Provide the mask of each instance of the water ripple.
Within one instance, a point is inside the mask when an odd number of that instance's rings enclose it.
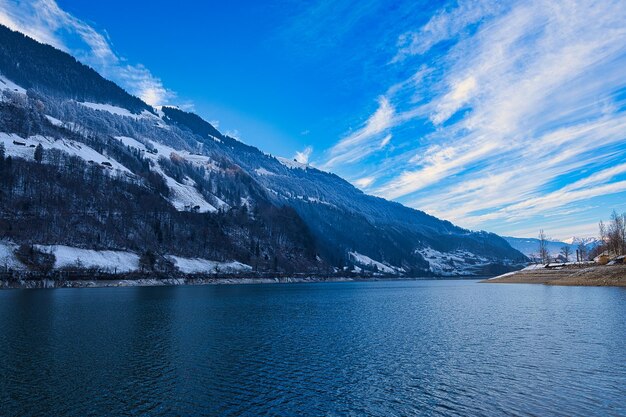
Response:
[[[194,287],[8,291],[0,293],[0,416],[98,416],[102,415],[151,416],[193,415],[346,416],[460,416],[531,415],[580,416],[626,415],[626,290],[607,288],[549,288],[526,285],[481,285],[468,281],[419,281],[401,282]]]

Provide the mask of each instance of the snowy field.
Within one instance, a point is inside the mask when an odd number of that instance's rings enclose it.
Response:
[[[253,267],[236,261],[228,262],[219,262],[196,258],[184,258],[176,256],[168,256],[168,260],[169,258],[181,272],[190,274],[195,273],[233,273],[251,271]]]
[[[378,271],[389,274],[396,274],[403,271],[401,268],[393,267],[387,265],[372,259],[365,255],[361,254],[357,252],[349,252],[350,259],[359,265],[371,268],[377,267],[376,268]]]
[[[34,245],[38,250],[54,254],[55,258],[54,269],[69,268],[78,268],[95,269],[111,273],[123,273],[139,271],[139,254],[130,251],[100,250],[85,249],[61,245]],[[166,255],[180,272],[187,274],[204,273],[211,274],[215,273],[226,274],[232,274],[253,271],[251,266],[235,261],[221,262],[198,258],[187,258],[170,255]],[[17,259],[14,252],[19,247],[15,243],[5,240],[0,242],[0,269],[26,270],[26,266]]]
[[[73,267],[94,268],[110,272],[116,272],[120,273],[136,271],[139,267],[139,256],[132,252],[104,250],[100,251],[70,247],[61,245],[54,245],[50,246],[44,245],[36,245],[37,248],[45,252],[54,254],[56,259],[54,267],[57,269],[67,267]]]
[[[101,164],[105,162],[109,163],[113,169],[125,173],[132,174],[127,168],[112,158],[108,158],[85,144],[66,139],[55,139],[42,136],[32,136],[27,138],[23,138],[17,135],[4,133],[0,132],[0,142],[4,143],[7,155],[32,160],[34,156],[35,149],[37,145],[41,144],[44,149],[56,149],[64,152],[68,154],[77,156],[86,161],[91,161],[94,163]]]
[[[457,250],[450,252],[441,252],[429,247],[425,247],[417,250],[429,264],[429,268],[434,274],[442,276],[448,276],[471,275],[478,266],[485,265],[490,263],[489,259],[477,255],[468,251],[462,250]]]

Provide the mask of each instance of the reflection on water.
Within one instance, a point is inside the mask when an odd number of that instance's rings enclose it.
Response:
[[[405,415],[626,415],[626,290],[614,288],[553,287],[526,285],[485,285],[467,281],[410,281],[402,282],[340,283],[149,288],[25,290],[0,292],[0,416],[59,415]]]

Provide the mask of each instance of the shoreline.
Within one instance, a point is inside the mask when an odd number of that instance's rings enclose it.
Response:
[[[593,286],[597,287],[602,286],[626,287],[626,265],[607,265],[581,266],[573,265],[557,269],[539,268],[541,269],[522,270],[505,274],[485,280],[480,281],[480,283],[512,283],[537,284],[563,286]]]
[[[231,285],[262,284],[299,283],[326,282],[338,282],[357,281],[361,279],[345,277],[344,278],[336,277],[321,278],[317,277],[287,277],[265,278],[260,277],[248,278],[238,277],[226,278],[222,277],[218,278],[196,278],[179,277],[175,278],[106,279],[82,280],[65,280],[43,279],[10,281],[4,280],[0,280],[0,290],[21,289],[45,289],[68,288],[113,288],[175,286],[192,285]]]
[[[15,280],[0,280],[0,290],[25,289],[87,288],[117,288],[140,287],[181,286],[210,285],[241,285],[264,284],[313,283],[387,281],[452,280],[480,280],[486,277],[482,276],[449,276],[437,277],[433,276],[415,277],[399,277],[383,276],[361,277],[315,276],[300,277],[296,276],[268,277],[186,277],[126,279],[122,278],[108,279],[94,279],[62,280],[46,278]]]

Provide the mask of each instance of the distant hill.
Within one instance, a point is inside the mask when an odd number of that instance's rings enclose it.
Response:
[[[572,260],[575,260],[576,252],[581,242],[585,247],[588,254],[600,243],[596,238],[583,238],[571,237],[567,242],[551,240],[547,241],[547,248],[551,257],[558,257],[563,247],[568,246],[572,255]],[[535,238],[525,238],[507,237],[503,237],[511,246],[530,258],[538,256],[539,248],[539,239]]]

